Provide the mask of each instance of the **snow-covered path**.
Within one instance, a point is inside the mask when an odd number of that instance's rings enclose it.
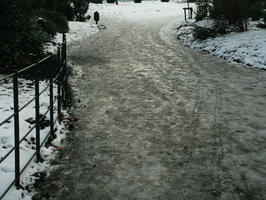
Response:
[[[183,46],[174,38],[178,21],[177,15],[156,17],[124,18],[119,14],[101,18],[101,22],[107,29],[87,39],[69,45],[69,59],[73,66],[73,74],[71,80],[73,87],[73,95],[76,103],[72,111],[79,120],[68,139],[67,145],[61,156],[61,166],[51,177],[51,181],[48,185],[48,192],[62,200],[72,199],[79,200],[90,199],[131,200],[178,199],[182,200],[231,199],[266,199],[266,122],[266,71],[236,66],[198,52]]]

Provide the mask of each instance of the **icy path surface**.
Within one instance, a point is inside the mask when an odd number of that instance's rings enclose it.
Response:
[[[170,200],[203,200],[222,199],[227,200],[266,199],[266,99],[266,72],[246,67],[235,66],[183,46],[176,40],[175,35],[178,19],[176,15],[153,18],[123,18],[118,14],[111,17],[101,17],[101,23],[108,28],[87,39],[69,45],[69,60],[73,65],[73,74],[71,80],[73,87],[74,98],[77,102],[72,110],[78,119],[72,133],[69,137],[67,145],[61,156],[61,166],[51,177],[51,183],[47,184],[49,193],[63,200],[73,199],[78,200],[90,199],[119,200]]]

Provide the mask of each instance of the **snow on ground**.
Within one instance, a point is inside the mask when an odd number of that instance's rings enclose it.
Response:
[[[122,17],[131,18],[132,20],[136,19],[145,18],[159,18],[163,16],[178,16],[183,15],[183,7],[187,6],[187,4],[183,3],[179,3],[176,1],[165,2],[157,1],[144,1],[141,3],[135,3],[133,1],[129,2],[119,2],[118,6],[114,3],[115,4],[102,3],[104,4],[90,4],[89,10],[88,10],[87,14],[92,16],[95,11],[99,12],[101,19],[101,15],[113,17],[111,16],[118,16]]]
[[[266,69],[266,29],[257,28],[256,25],[258,23],[252,22],[250,24],[250,30],[246,32],[234,32],[214,38],[210,38],[206,40],[198,40],[194,39],[193,34],[194,26],[193,28],[194,22],[189,20],[186,24],[185,22],[178,31],[177,36],[182,42],[192,48],[206,52],[212,55],[224,58],[234,63],[239,63],[254,67]],[[206,27],[210,27],[214,23],[210,20],[198,22],[197,23],[198,26]]]
[[[66,38],[67,44],[69,44],[73,42],[81,39],[85,37],[88,37],[99,31],[99,29],[97,25],[89,22],[73,22],[71,21],[67,24],[69,24],[69,31],[70,32],[66,33]],[[56,45],[49,44],[45,46],[46,52],[50,52],[53,53],[56,51],[57,45],[61,44],[62,42],[62,36],[63,34],[58,33],[55,37],[53,41],[54,43],[55,41]]]
[[[180,3],[184,0],[170,0],[170,2],[152,1],[144,1],[141,3],[134,3],[133,1],[127,2],[121,2],[117,5],[114,3],[110,4],[105,2],[102,4],[96,4],[90,3],[88,11],[86,15],[91,15],[91,20],[84,22],[75,22],[69,21],[69,31],[70,32],[66,33],[67,45],[77,40],[79,40],[85,37],[88,37],[98,32],[101,27],[95,24],[93,19],[93,15],[96,10],[100,13],[100,25],[101,23],[101,16],[103,15],[107,17],[113,17],[117,16],[130,18],[132,19],[149,18],[153,18],[165,16],[175,16],[179,18],[183,16],[183,7],[186,7],[188,5],[185,3]],[[55,52],[58,44],[62,43],[62,34],[57,34],[53,41],[56,44],[48,44],[45,46],[46,52],[56,53]]]
[[[82,39],[82,38],[91,36],[93,34],[98,32],[98,26],[95,24],[94,24],[87,22],[69,22],[69,31],[70,32],[66,33],[66,37],[67,43],[70,43],[74,41]],[[62,43],[62,34],[58,34],[56,37],[56,41],[60,43],[61,41]]]
[[[34,185],[35,181],[38,180],[42,173],[44,173],[48,176],[50,175],[51,171],[57,167],[56,165],[51,166],[51,162],[53,162],[56,158],[58,147],[61,147],[61,142],[65,139],[66,135],[68,132],[65,127],[63,123],[59,124],[57,121],[56,126],[58,131],[54,134],[56,134],[56,139],[52,142],[53,146],[49,146],[48,148],[44,147],[41,148],[41,153],[42,157],[44,160],[43,162],[35,163],[34,160],[32,161],[21,176],[21,182],[23,187],[27,186],[30,191],[30,192],[26,190],[21,189],[17,190],[15,186],[11,187],[11,188],[3,200],[31,200],[34,195],[38,196],[38,192],[35,190]],[[67,113],[63,111],[63,114],[65,118],[69,115]]]
[[[12,79],[0,84],[0,122],[4,121],[8,117],[13,114],[13,88]],[[1,126],[0,127],[0,158],[3,158],[14,146],[14,122],[13,118]],[[0,164],[0,175],[1,179],[0,186],[0,197],[3,193],[14,179],[14,151]],[[35,130],[30,134],[23,140],[20,146],[20,159],[21,169],[24,167],[33,154],[35,150]],[[20,125],[20,138],[21,140],[24,136],[34,125],[25,120],[34,119],[35,113],[35,102],[33,101],[23,110],[19,113],[20,117],[19,119]],[[35,93],[34,84],[31,80],[19,79],[19,108],[23,107],[29,101],[34,98]],[[49,89],[40,96],[40,114],[44,114],[49,106]],[[42,126],[40,134],[42,142],[49,131],[49,123],[48,126]],[[49,84],[45,81],[40,81],[40,92],[44,90]],[[46,116],[45,120],[49,120],[49,111]],[[54,88],[54,94],[56,94],[56,88]],[[55,118],[56,116],[56,107],[55,109]],[[44,125],[45,122],[41,124]]]

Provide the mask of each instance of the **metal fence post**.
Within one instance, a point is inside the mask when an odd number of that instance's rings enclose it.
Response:
[[[64,52],[64,56],[65,62],[66,60],[66,36],[67,35],[63,34],[63,38]],[[66,66],[66,62],[65,63]]]
[[[56,62],[58,74],[58,78],[57,82],[58,80],[57,95],[57,106],[59,120],[61,116],[61,70],[60,55],[60,47],[58,47],[56,57]]]
[[[51,66],[50,79],[49,77],[50,81],[49,80],[50,84],[50,89],[49,87],[50,93],[50,132],[53,137],[54,133],[54,114],[53,109],[54,111],[53,100],[53,75],[52,64]]]
[[[64,72],[65,74],[64,61],[64,55],[63,53],[64,49],[63,51],[64,46],[62,45],[60,49],[60,59],[61,57],[60,62],[60,66],[62,69],[61,76],[61,80],[60,78],[61,82],[61,85],[62,83],[61,88],[61,93],[62,91],[61,96],[61,98],[63,106],[63,107],[65,106],[64,103],[65,92],[64,87],[64,80],[65,76]]]
[[[19,105],[18,86],[18,76],[17,72],[16,72],[13,77],[13,91],[14,109],[14,133],[15,155],[15,184],[17,188],[20,186],[20,159],[19,140]]]
[[[40,150],[40,121],[39,123],[40,118],[40,114],[39,97],[39,72],[38,67],[40,66],[37,66],[37,69],[35,71],[35,114],[36,122],[35,120],[36,128],[36,151],[37,161],[38,163],[41,159]]]
[[[66,36],[67,35],[63,34],[63,48],[64,46],[63,51],[64,49],[63,54],[64,54],[63,58],[64,56],[64,62],[65,60],[64,65],[65,69],[66,69],[67,62],[66,55]],[[65,71],[65,72],[66,72],[67,71]]]
[[[63,49],[62,47],[63,53],[62,51],[63,56],[62,54],[63,60],[62,58],[63,62],[63,83],[64,97],[63,95],[64,101],[64,107],[66,107],[68,97],[66,85],[67,75],[67,68],[66,70],[67,65],[66,52],[66,36],[67,35],[63,34]]]

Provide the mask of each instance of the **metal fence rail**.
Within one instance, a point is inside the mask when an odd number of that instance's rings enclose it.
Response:
[[[66,38],[64,33],[63,35],[63,43],[58,47],[56,55],[50,55],[46,57],[38,62],[31,65],[21,70],[0,79],[0,83],[4,82],[8,80],[12,79],[13,83],[13,98],[14,110],[13,114],[8,117],[0,123],[0,127],[1,126],[9,122],[10,119],[14,118],[14,146],[5,156],[0,159],[0,164],[8,158],[13,151],[15,155],[15,178],[11,184],[8,187],[3,194],[0,194],[0,200],[3,198],[12,186],[14,183],[17,188],[21,187],[20,186],[20,176],[31,161],[36,155],[36,161],[39,162],[42,160],[41,157],[40,149],[49,137],[54,135],[54,125],[57,120],[61,115],[61,106],[65,106],[67,101],[67,97],[66,82],[67,78],[66,67]],[[30,100],[20,107],[19,100],[18,77],[29,71],[34,72],[35,79],[34,81],[35,93],[35,97]],[[20,119],[19,115],[21,111],[25,109],[28,105],[35,101],[35,124],[20,140],[20,125],[19,121]],[[35,151],[24,167],[20,170],[20,144],[34,129],[36,134],[35,136],[36,146]],[[39,92],[40,65],[44,62],[51,60],[53,60],[54,56],[56,56],[55,63],[50,66],[49,81],[49,85]],[[49,132],[46,136],[42,142],[40,136],[40,123],[48,113],[49,111],[50,117],[49,124],[50,128]],[[41,118],[40,111],[40,97],[45,91],[49,91],[49,106]],[[57,116],[54,120],[54,105],[57,100]],[[54,98],[54,85],[55,81],[57,85],[57,93]]]

